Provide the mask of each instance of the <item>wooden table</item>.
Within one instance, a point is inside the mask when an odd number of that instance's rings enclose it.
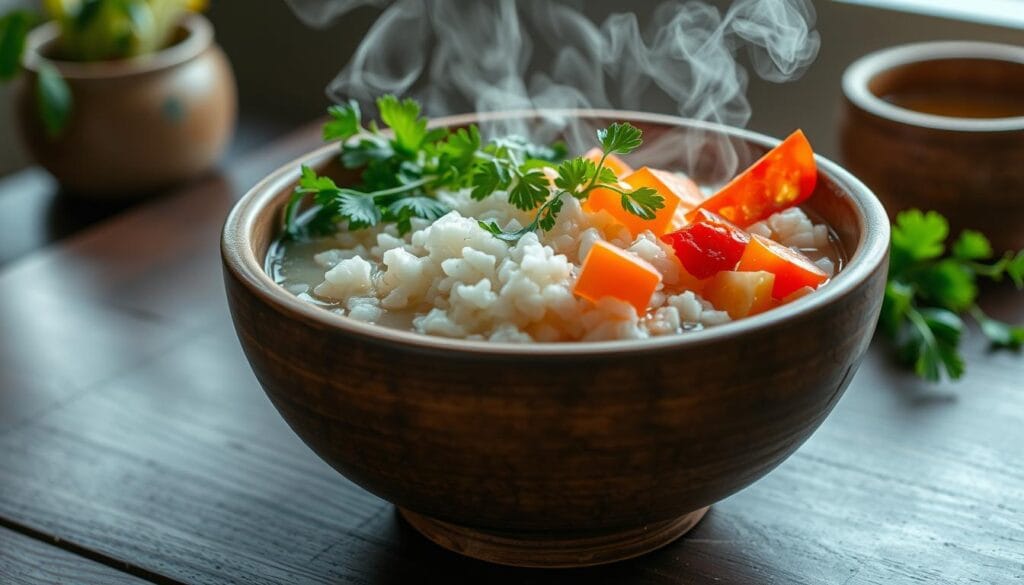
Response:
[[[990,353],[975,331],[966,342],[970,370],[959,385],[928,386],[891,365],[884,342],[876,342],[840,404],[816,434],[784,464],[758,483],[717,505],[691,534],[661,550],[636,560],[594,569],[548,572],[502,568],[458,557],[422,539],[397,517],[393,507],[349,483],[310,452],[287,427],[260,390],[237,344],[223,297],[218,251],[218,232],[229,206],[263,175],[319,143],[311,127],[237,160],[230,168],[149,203],[135,207],[89,229],[60,227],[62,199],[46,214],[48,229],[17,236],[18,225],[3,223],[4,249],[21,246],[0,269],[0,583],[598,583],[871,584],[1024,582],[1024,360],[1019,353]],[[30,194],[48,194],[54,187],[40,170],[29,170],[0,182],[0,219],[23,208]],[[1024,322],[1024,296],[1007,289],[988,290],[985,308],[1000,318]]]

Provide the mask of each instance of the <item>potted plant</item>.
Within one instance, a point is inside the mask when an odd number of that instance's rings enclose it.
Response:
[[[27,11],[14,11],[0,17],[0,80],[18,79],[15,97],[19,130],[29,151],[70,193],[109,198],[140,195],[208,170],[220,158],[232,135],[237,110],[235,81],[225,54],[214,42],[211,22],[197,13],[202,3],[195,0],[45,0],[45,19]]]

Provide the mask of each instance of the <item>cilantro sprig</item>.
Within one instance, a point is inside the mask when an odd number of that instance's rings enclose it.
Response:
[[[597,133],[603,155],[597,163],[581,157],[564,161],[565,145],[540,146],[515,135],[484,142],[476,125],[451,131],[440,127],[431,130],[416,101],[385,95],[376,101],[383,129],[373,120],[364,126],[359,105],[354,101],[328,108],[330,118],[322,130],[325,141],[340,141],[340,161],[345,168],[359,170],[359,183],[345,188],[305,167],[285,213],[285,228],[290,237],[299,238],[332,233],[343,221],[351,231],[386,223],[396,223],[400,233],[408,233],[413,217],[434,220],[449,210],[436,196],[440,190],[469,189],[471,197],[480,201],[501,190],[507,193],[509,203],[522,211],[535,211],[534,219],[520,230],[506,232],[494,222],[481,222],[481,226],[502,240],[514,241],[531,231],[552,229],[563,206],[562,195],[585,199],[598,187],[619,193],[624,210],[649,220],[664,206],[663,198],[650,188],[632,190],[621,184],[604,160],[611,154],[629,154],[643,143],[641,131],[629,124],[615,123]],[[299,209],[311,197],[314,209],[300,218]],[[554,169],[553,181],[544,171]]]
[[[562,197],[566,195],[585,201],[595,189],[606,189],[619,194],[622,207],[628,212],[644,219],[653,219],[657,211],[665,206],[663,198],[655,189],[644,187],[633,190],[620,183],[614,172],[604,165],[608,156],[614,154],[629,154],[642,145],[642,131],[628,123],[614,123],[596,133],[601,145],[602,155],[597,162],[581,157],[564,161],[556,167],[553,183],[555,187],[554,192],[548,186],[547,178],[538,171],[531,171],[541,175],[545,182],[545,198],[539,201],[540,206],[531,222],[519,230],[507,233],[493,221],[479,223],[482,227],[500,239],[508,241],[515,241],[527,233],[540,229],[546,231],[553,228],[564,203]]]
[[[997,258],[988,239],[977,231],[963,230],[946,252],[950,225],[943,216],[933,211],[908,210],[899,214],[892,230],[889,276],[880,319],[881,330],[896,343],[899,358],[914,369],[917,375],[931,381],[939,381],[944,374],[951,379],[960,378],[966,366],[958,348],[965,327],[962,315],[970,315],[977,323],[994,348],[1020,348],[1024,343],[1024,328],[999,321],[986,315],[977,304],[979,277],[999,281],[1007,277],[1019,289],[1024,288],[1024,251],[1008,252]]]

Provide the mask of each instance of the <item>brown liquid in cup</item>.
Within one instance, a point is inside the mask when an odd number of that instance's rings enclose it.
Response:
[[[961,88],[943,88],[930,91],[916,90],[889,93],[880,97],[896,106],[926,114],[959,118],[991,119],[1024,116],[1024,95],[1014,95]]]

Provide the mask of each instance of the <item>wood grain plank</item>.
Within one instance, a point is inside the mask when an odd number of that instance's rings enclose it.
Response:
[[[6,585],[139,585],[149,582],[106,566],[81,557],[50,544],[42,542],[4,528],[0,526],[0,581]]]

